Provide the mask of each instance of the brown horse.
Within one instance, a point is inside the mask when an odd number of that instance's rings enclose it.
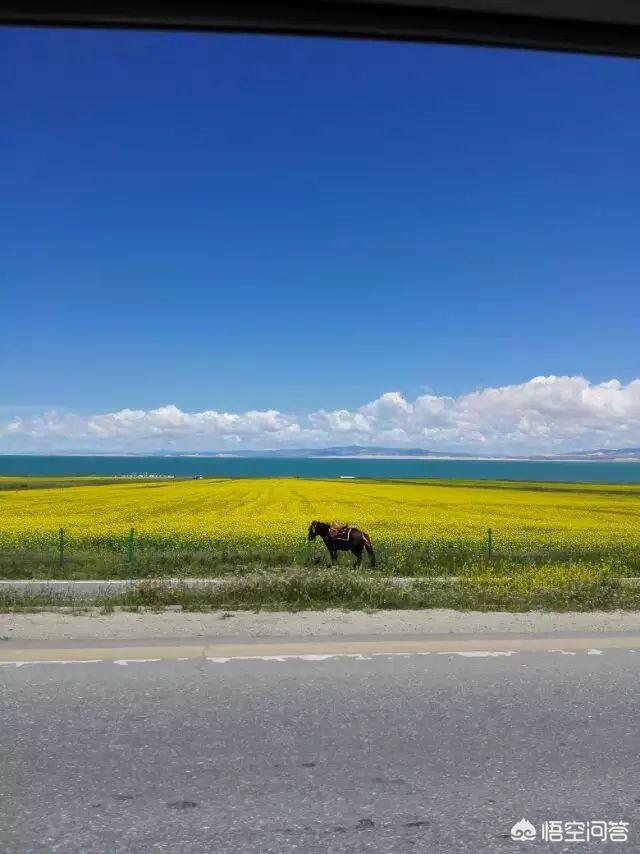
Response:
[[[370,568],[375,566],[375,555],[368,535],[359,529],[346,526],[334,537],[330,532],[331,527],[327,522],[313,521],[308,530],[308,541],[314,541],[317,535],[322,538],[331,556],[332,565],[336,565],[339,551],[350,551],[357,557],[354,566],[360,566],[362,558],[363,548],[368,552]]]

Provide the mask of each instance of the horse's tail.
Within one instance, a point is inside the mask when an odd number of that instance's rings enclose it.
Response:
[[[365,548],[369,556],[369,562],[371,567],[374,567],[376,562],[375,557],[374,551],[370,540],[367,534],[363,532],[361,532],[362,537]]]

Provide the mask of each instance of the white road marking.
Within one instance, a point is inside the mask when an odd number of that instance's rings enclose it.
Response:
[[[394,658],[409,658],[430,655],[430,652],[417,652],[413,653],[399,652],[381,653],[377,652],[372,654],[354,653],[297,654],[269,655],[259,655],[207,656],[203,659],[214,664],[226,664],[230,662],[241,661],[285,662],[295,660],[313,662],[321,662],[334,659],[346,659],[360,661],[370,661],[377,657]],[[202,659],[185,657],[165,659],[161,658],[92,659],[43,659],[27,661],[19,660],[0,661],[0,666],[20,668],[29,665],[87,664],[108,663],[120,666],[168,661],[196,661]],[[465,658],[510,657],[519,653],[514,650],[497,651],[485,650],[452,651],[434,653],[438,655],[457,656]],[[576,656],[578,652],[559,649],[537,650],[537,652]],[[587,655],[604,655],[602,650],[591,648],[585,651]]]
[[[68,659],[53,659],[49,660],[12,661],[0,661],[0,666],[14,666],[17,668],[28,665],[45,664],[78,664],[101,663],[104,659],[80,659],[76,660]]]
[[[440,655],[455,655],[472,658],[495,657],[504,656],[508,657],[517,654],[515,651],[495,651],[479,650],[477,651],[463,651],[441,652],[437,653]]]
[[[431,655],[431,652],[372,652],[371,655],[375,657],[378,656],[393,655],[397,658],[409,658],[413,655]]]
[[[301,654],[265,655],[243,656],[227,656],[223,657],[211,656],[207,656],[206,660],[212,663],[224,664],[230,661],[271,661],[284,662],[288,660],[321,661],[332,659],[345,658],[359,660],[372,660],[373,655],[398,656],[406,656],[412,654],[402,653],[375,653],[371,655],[365,655],[361,653],[337,653],[315,654]]]
[[[590,645],[596,638],[565,637],[548,640],[541,638],[479,638],[474,641],[453,638],[447,641],[437,640],[315,641],[311,642],[199,643],[168,645],[155,644],[106,647],[41,648],[37,649],[6,648],[2,651],[16,656],[0,662],[0,666],[20,668],[28,664],[86,664],[111,663],[121,666],[169,661],[193,661],[220,664],[247,661],[284,663],[291,661],[320,663],[337,659],[348,661],[371,661],[380,658],[388,660],[414,658],[432,655],[445,655],[471,659],[502,658],[524,653],[550,653],[564,656],[603,655],[605,651],[613,649],[640,652],[640,636],[602,636],[598,638],[599,649]]]

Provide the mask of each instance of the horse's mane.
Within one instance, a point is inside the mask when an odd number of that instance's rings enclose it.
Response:
[[[340,528],[349,527],[348,523],[343,521],[333,520],[329,522],[322,520],[316,520],[315,523],[316,527],[321,526],[328,529],[332,527]]]

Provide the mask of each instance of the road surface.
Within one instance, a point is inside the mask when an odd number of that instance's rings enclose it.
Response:
[[[152,646],[44,646],[10,643],[0,646],[1,711],[0,850],[12,854],[60,852],[64,854],[156,854],[272,854],[343,852],[407,852],[600,851],[640,852],[639,705],[640,637],[623,634],[590,638],[493,638],[326,641],[199,646],[185,642]],[[542,822],[628,821],[628,842],[543,842]],[[535,826],[538,839],[524,843],[510,840],[511,827],[523,817]]]

